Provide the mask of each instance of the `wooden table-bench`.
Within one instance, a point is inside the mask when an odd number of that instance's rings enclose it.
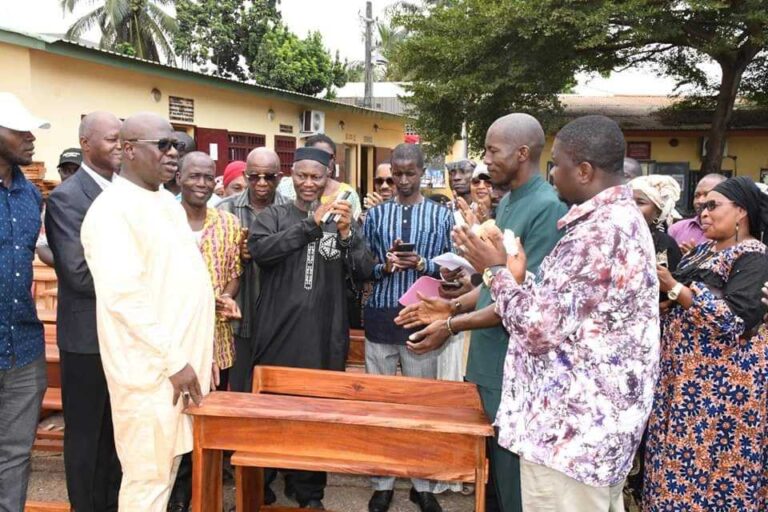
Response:
[[[486,437],[493,435],[493,430],[485,417],[474,385],[466,383],[282,368],[257,367],[254,376],[254,394],[215,392],[206,397],[200,407],[190,406],[186,412],[194,416],[193,487],[193,512],[222,510],[222,450],[235,450],[231,463],[236,466],[237,511],[275,510],[263,506],[263,468],[275,468],[393,476],[476,483],[476,512],[484,512],[484,485],[487,479]]]

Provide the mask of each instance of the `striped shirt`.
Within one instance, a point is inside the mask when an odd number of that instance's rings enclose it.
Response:
[[[374,268],[374,282],[373,291],[366,304],[365,313],[366,335],[372,342],[405,344],[409,331],[398,328],[391,322],[401,308],[398,302],[399,298],[424,274],[439,278],[439,266],[430,260],[435,257],[451,250],[450,232],[453,226],[453,219],[450,210],[431,200],[424,199],[419,203],[412,205],[402,205],[394,201],[385,202],[368,211],[364,226],[364,235],[374,256],[378,261]],[[423,273],[413,269],[386,274],[383,268],[387,253],[398,239],[405,243],[413,243],[415,252],[427,260]]]
[[[208,208],[205,222],[202,231],[200,243],[200,248],[209,273],[216,297],[220,296],[229,282],[242,274],[243,270],[240,257],[241,230],[238,220],[234,215],[214,208]],[[220,369],[225,369],[233,366],[235,357],[234,346],[233,329],[229,320],[220,317],[217,312],[214,335],[214,360]]]

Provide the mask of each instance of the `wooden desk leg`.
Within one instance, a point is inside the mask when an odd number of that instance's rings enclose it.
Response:
[[[485,512],[486,504],[486,486],[488,479],[488,461],[486,457],[486,440],[482,438],[478,444],[478,449],[475,484],[475,493],[476,499],[475,508],[475,512]]]
[[[236,512],[258,512],[264,504],[264,470],[261,468],[241,466],[236,466],[235,471],[236,501]]]
[[[194,417],[194,438],[192,484],[192,512],[207,512],[223,510],[223,502],[222,463],[223,455],[221,450],[202,449],[202,434],[205,427],[205,417]]]

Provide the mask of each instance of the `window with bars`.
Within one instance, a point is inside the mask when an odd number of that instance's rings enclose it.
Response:
[[[296,149],[296,137],[291,137],[276,135],[275,138],[275,152],[279,155],[281,166],[281,172],[286,176],[290,175],[292,166],[294,161],[294,156]]]
[[[236,132],[228,132],[229,144],[229,161],[245,161],[250,151],[258,147],[264,147],[266,144],[266,139],[265,135]]]

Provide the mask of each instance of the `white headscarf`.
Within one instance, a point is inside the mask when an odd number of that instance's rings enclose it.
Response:
[[[658,219],[659,224],[673,221],[676,218],[680,217],[675,208],[676,203],[679,199],[681,194],[681,190],[677,181],[673,177],[662,175],[650,175],[646,176],[642,176],[632,179],[629,183],[633,190],[642,192],[661,212]]]

